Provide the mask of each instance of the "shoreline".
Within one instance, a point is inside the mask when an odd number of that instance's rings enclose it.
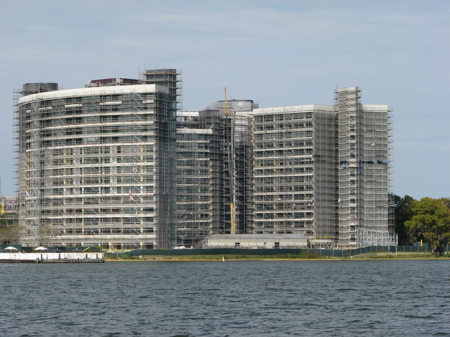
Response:
[[[199,256],[183,257],[166,255],[162,256],[158,255],[135,256],[127,258],[112,259],[106,258],[105,262],[197,262],[205,262],[209,261],[214,262],[252,261],[393,261],[397,260],[401,261],[408,260],[439,260],[450,261],[450,255],[440,256],[434,256],[429,253],[410,254],[400,253],[386,253],[376,255],[372,254],[365,256],[337,257],[336,256],[320,257],[313,257],[309,258],[305,257],[271,257],[253,256],[249,255],[241,256],[211,255],[211,257]]]

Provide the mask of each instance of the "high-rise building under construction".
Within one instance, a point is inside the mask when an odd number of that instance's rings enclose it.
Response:
[[[252,136],[253,150],[254,232],[264,234],[272,233],[281,234],[301,233],[307,235],[314,246],[331,247],[337,245],[345,247],[375,245],[396,245],[389,205],[390,166],[389,161],[391,140],[389,107],[385,105],[365,105],[360,102],[360,90],[357,86],[335,90],[335,106],[310,105],[257,109],[252,112],[253,127]]]
[[[250,112],[258,105],[250,100],[231,100],[214,102],[208,109],[202,111],[186,112],[179,112],[177,116],[177,196],[178,218],[178,244],[186,246],[198,246],[207,235],[214,234],[246,234],[253,233],[252,222],[253,211],[252,156],[252,150],[249,117],[236,115],[238,112]],[[226,103],[228,112],[224,112]]]
[[[392,132],[390,111],[388,105],[370,105],[361,103],[361,90],[357,87],[350,87],[335,90],[335,106],[337,117],[337,175],[336,179],[337,193],[337,207],[338,231],[336,236],[339,244],[344,246],[397,245],[394,234],[392,209],[389,200],[390,174],[390,153],[392,142]]]
[[[59,90],[56,83],[28,83],[23,86],[22,96],[17,103],[15,116],[17,143],[19,221],[25,228],[24,244],[35,245],[101,246],[106,249],[169,248],[175,244],[176,223],[175,174],[176,147],[177,73],[171,68],[151,72],[144,81],[116,78],[91,81],[87,88]],[[160,85],[160,79],[167,80]]]
[[[261,109],[251,100],[218,101],[203,111],[179,111],[181,96],[180,74],[174,68],[143,71],[142,79],[111,78],[91,81],[84,89],[58,90],[57,83],[29,83],[24,85],[15,110],[19,223],[25,227],[24,245],[100,246],[112,250],[125,250],[141,248],[169,248],[175,245],[200,247],[204,238],[212,234],[305,234],[315,247],[344,247],[395,244],[389,205],[391,130],[389,106],[361,104],[360,88],[352,87],[335,90],[335,105],[304,105]]]

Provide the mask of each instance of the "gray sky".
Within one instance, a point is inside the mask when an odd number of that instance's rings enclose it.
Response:
[[[0,15],[0,108],[2,119],[0,126],[0,171],[3,195],[12,195],[14,191],[13,112],[13,92],[27,82],[58,82],[61,89],[82,88],[89,80],[110,77],[136,78],[141,70],[157,68],[175,68],[183,71],[183,110],[198,110],[223,97],[223,88],[227,87],[228,98],[256,100],[263,107],[311,104],[333,104],[333,92],[336,87],[357,86],[362,87],[362,104],[387,104],[392,108],[394,117],[393,192],[399,196],[409,195],[417,199],[427,196],[435,198],[450,196],[450,0],[380,0],[376,1],[324,0],[228,0],[224,1],[200,0],[145,1],[91,0],[64,1],[3,0]]]

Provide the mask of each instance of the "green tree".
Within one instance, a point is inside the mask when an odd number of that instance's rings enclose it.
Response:
[[[410,237],[416,240],[416,241],[422,239],[427,242],[431,251],[442,255],[444,251],[444,246],[448,244],[450,240],[450,199],[446,198],[435,199],[429,198],[423,198],[418,201],[413,201],[412,210],[412,219],[404,223]]]
[[[22,228],[19,227],[17,223],[17,214],[13,213],[4,213],[0,215],[0,245],[4,245],[19,244],[21,240],[22,234]]]
[[[396,195],[392,195],[391,199],[393,203],[395,219],[395,231],[398,235],[398,245],[407,245],[412,243],[412,239],[408,236],[408,232],[405,226],[405,222],[411,219],[413,215],[412,210],[412,205],[415,200],[406,194],[403,198]]]
[[[0,244],[3,245],[19,244],[20,243],[21,235],[21,230],[18,225],[8,225],[4,226],[0,226]]]

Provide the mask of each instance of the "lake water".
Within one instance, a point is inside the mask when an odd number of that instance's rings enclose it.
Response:
[[[450,261],[220,261],[214,262],[108,262],[104,264],[0,264],[0,336],[312,336],[450,336]]]

